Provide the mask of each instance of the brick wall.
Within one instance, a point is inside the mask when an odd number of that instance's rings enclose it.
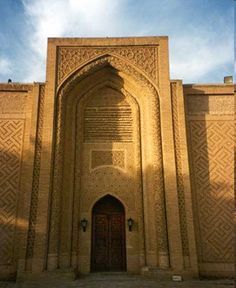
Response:
[[[26,84],[11,83],[7,84],[0,84],[0,272],[0,277],[13,277],[16,272],[18,258],[21,253],[22,248],[19,244],[22,235],[27,235],[28,221],[28,215],[23,216],[22,211],[26,208],[25,213],[30,205],[30,197],[26,198],[27,190],[26,186],[32,184],[31,174],[32,170],[34,149],[34,138],[32,133],[32,129],[36,132],[32,121],[37,119],[37,113],[32,115],[35,100],[37,101],[34,96],[37,95],[38,88],[38,84]],[[27,193],[31,193],[30,186]]]
[[[233,270],[234,254],[233,212],[234,184],[233,180],[234,166],[233,168],[234,158],[233,152],[234,144],[234,106],[233,85],[184,85],[184,92],[185,100],[189,151],[191,178],[191,182],[193,197],[194,218],[197,243],[199,269],[201,274],[214,275],[232,275]]]

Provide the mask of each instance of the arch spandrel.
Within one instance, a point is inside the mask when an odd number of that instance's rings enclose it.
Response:
[[[101,47],[97,46],[98,47],[59,47],[58,52],[58,71],[57,80],[60,84],[80,66],[84,65],[90,61],[105,55],[109,55],[117,57],[129,62],[142,71],[149,77],[155,81],[158,81],[158,77],[159,69],[157,61],[158,49],[158,45],[154,46],[144,46],[140,45],[136,46],[133,45],[128,47],[121,46],[115,47],[109,47],[105,46]]]
[[[59,98],[63,95],[67,95],[80,81],[99,70],[105,67],[109,66],[113,68],[118,72],[120,72],[128,79],[133,79],[136,83],[140,83],[140,85],[151,93],[156,94],[158,99],[160,94],[159,89],[155,82],[150,78],[141,70],[125,59],[125,60],[120,57],[113,55],[105,54],[98,57],[91,60],[91,59],[86,63],[84,63],[69,74],[57,88],[57,97]]]

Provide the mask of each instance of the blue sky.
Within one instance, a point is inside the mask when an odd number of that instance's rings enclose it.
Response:
[[[222,82],[225,75],[233,75],[234,51],[234,11],[235,1],[231,0],[121,0],[0,0],[0,82],[6,82],[9,77],[18,82],[45,81],[46,63],[46,53],[47,37],[96,37],[129,36],[140,36],[165,35],[169,36],[170,64],[170,78],[175,79],[183,79],[184,83],[211,83]]]

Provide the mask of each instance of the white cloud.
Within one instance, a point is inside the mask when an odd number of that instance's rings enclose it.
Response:
[[[223,66],[233,62],[233,46],[232,39],[228,38],[223,42],[218,36],[216,39],[212,39],[212,35],[198,30],[198,33],[193,33],[189,36],[180,36],[175,38],[171,40],[170,47],[170,69],[172,78],[179,78],[184,79],[185,82],[191,82],[191,83],[200,81],[207,82],[209,78],[209,75],[215,73],[217,69],[222,69]]]
[[[31,61],[33,59],[32,67],[33,71],[28,71],[26,78],[27,81],[31,80],[32,82],[34,76],[38,79],[37,72],[35,76],[35,71],[39,70],[40,80],[44,80],[40,77],[44,74],[45,64],[47,37],[71,37],[106,36],[114,35],[117,30],[116,25],[119,23],[115,20],[122,6],[123,0],[118,1],[102,0],[31,0],[22,0],[24,5],[25,11],[29,28],[29,44],[33,53]]]
[[[10,74],[12,71],[12,64],[8,58],[2,58],[4,57],[0,58],[0,74],[5,75]]]
[[[24,32],[24,42],[29,44],[24,47],[27,51],[23,53],[27,55],[27,59],[21,59],[21,66],[26,68],[22,73],[24,81],[45,81],[46,59],[46,46],[48,37],[95,37],[118,36],[165,35],[170,36],[170,64],[171,78],[184,79],[185,82],[201,82],[212,81],[213,75],[220,74],[223,68],[228,73],[229,66],[233,61],[233,39],[229,22],[226,15],[220,15],[208,14],[208,19],[198,23],[198,18],[193,17],[192,22],[187,24],[187,18],[189,11],[183,9],[179,1],[175,0],[166,1],[162,0],[146,2],[141,6],[141,1],[135,2],[127,0],[21,0],[24,6],[27,28]],[[158,8],[157,13],[149,17],[147,11],[151,12],[153,8]]]

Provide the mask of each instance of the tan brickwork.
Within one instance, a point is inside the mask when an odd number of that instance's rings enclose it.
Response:
[[[92,222],[92,210],[95,203],[107,194],[115,197],[123,204],[125,212],[125,243],[127,271],[131,273],[140,273],[161,277],[169,277],[173,274],[180,274],[184,277],[195,277],[199,275],[230,276],[233,272],[233,125],[233,85],[183,85],[181,80],[169,80],[168,37],[136,37],[132,38],[51,38],[48,43],[47,62],[47,75],[45,83],[24,84],[16,83],[0,84],[0,277],[7,278],[17,276],[19,280],[29,274],[40,273],[46,270],[85,274],[91,272]],[[84,218],[88,220],[86,233],[81,229],[80,222]],[[133,230],[129,231],[127,221],[131,217],[134,221]]]
[[[17,216],[17,199],[19,191],[20,169],[22,149],[22,143],[24,131],[24,120],[20,119],[5,119],[0,121],[1,149],[1,167],[0,165],[1,173],[0,184],[1,190],[0,189],[1,207],[1,243],[0,264],[4,265],[9,265],[13,264],[14,252],[14,245],[15,223]]]
[[[234,173],[233,162],[234,134],[234,125],[233,106],[234,98],[232,85],[223,85],[216,87],[211,87],[194,85],[193,87],[186,86],[184,90],[187,109],[187,116],[189,143],[191,160],[192,188],[194,200],[194,212],[198,243],[197,247],[200,271],[203,274],[215,274],[228,275],[233,272],[234,252],[233,209]]]
[[[84,77],[83,74],[87,73],[87,75],[92,74],[92,71],[94,70],[95,73],[98,68],[100,68],[100,69],[104,66],[110,65],[121,71],[123,71],[122,70],[131,75],[135,75],[136,78],[140,81],[141,81],[140,78],[141,75],[141,79],[146,79],[144,77],[136,71],[135,70],[129,63],[118,58],[113,56],[106,56],[106,55],[100,59],[96,59],[85,67],[81,66],[83,67],[79,70],[77,67],[78,71],[79,72],[76,72],[75,76],[71,77],[69,82],[70,86],[66,85],[69,87],[72,87],[69,89],[74,89],[75,86],[78,81],[79,77]],[[153,242],[154,239],[150,237],[148,240],[148,244],[152,250],[151,249],[149,253],[148,251],[148,255],[147,257],[151,260],[147,260],[151,263],[150,261],[152,261],[154,264],[156,260],[155,260],[153,252],[154,254],[157,249],[158,248],[154,248],[155,246],[155,242]],[[55,179],[54,189],[58,189],[55,187],[60,187],[59,180],[62,176],[60,176],[58,175],[63,175],[60,173],[63,173],[61,168],[59,167],[62,167],[62,160],[58,160],[60,161],[56,163],[60,165],[56,165],[57,169],[56,174],[57,175]],[[53,239],[54,239],[51,245],[51,248],[52,246],[55,252],[55,246],[56,245],[52,244],[58,242],[55,237],[59,237],[58,236],[59,234],[57,233],[61,233],[57,230],[56,226],[57,228],[59,224],[55,224],[57,223],[53,224],[51,231],[54,231],[52,234],[54,238],[50,238]],[[58,155],[56,159],[62,159],[61,155],[63,154],[62,149],[64,148],[60,145],[56,147],[61,147],[59,151],[58,149],[60,148],[56,148],[56,155]],[[58,197],[60,195],[56,191],[59,191],[57,190],[53,190],[55,191],[53,194],[53,195],[59,195],[55,198],[51,198],[56,200],[51,201],[54,202],[55,204],[59,202],[57,201],[60,201]],[[58,144],[64,141],[65,137],[61,135],[58,139],[59,142],[57,142]],[[65,247],[62,241],[62,250],[67,249],[68,249],[67,244]],[[59,212],[58,208],[57,209],[53,209],[53,213],[57,212],[57,216]],[[65,88],[63,88],[60,90],[64,92],[62,93],[65,94],[69,92],[66,92]],[[57,127],[60,127],[58,131],[62,131],[63,128],[62,127],[59,123],[58,125],[60,125]],[[52,218],[58,221],[59,217],[56,216],[56,213],[54,217]],[[57,116],[59,116],[58,120],[59,119],[62,117],[63,117],[63,113],[61,113]],[[63,228],[62,230],[62,234],[67,234],[68,232],[69,231],[65,232]],[[136,47],[133,49],[135,53],[137,53],[138,47],[136,49]],[[72,39],[71,41],[69,42],[73,44],[76,41]],[[69,199],[65,198],[63,202],[64,204]],[[65,259],[66,252],[63,252],[64,258],[62,259]],[[78,47],[77,49],[78,51],[83,49]],[[81,65],[78,60],[77,64],[78,66]],[[155,226],[152,226],[152,229],[155,229]],[[68,226],[62,225],[63,227],[67,227]],[[119,180],[115,182],[117,182],[122,181],[121,182],[123,181]],[[124,56],[126,53],[127,52],[124,52]],[[107,177],[108,180],[111,176],[109,176],[109,178]],[[59,112],[60,110],[62,108],[59,108]],[[63,184],[66,186],[67,186],[67,184]],[[66,243],[68,243],[68,241],[64,242]],[[148,49],[142,49],[145,50],[145,51]],[[132,69],[132,72],[129,71]],[[88,87],[89,87],[89,85],[85,86]],[[79,42],[78,40],[78,44],[80,44]],[[94,80],[98,81],[96,79],[96,78]],[[99,51],[102,49],[98,48],[101,49],[97,51]],[[107,53],[109,50],[108,48]],[[57,206],[59,205],[55,206],[56,207],[59,207]],[[139,256],[135,256],[138,257],[139,259]],[[141,50],[142,48],[142,47],[140,48]],[[73,48],[74,50],[76,49],[74,48]],[[74,93],[72,92],[71,92],[72,94]],[[69,139],[68,138],[68,137],[65,138]],[[69,150],[67,149],[66,149],[67,151]],[[88,183],[90,182],[88,181],[87,181]],[[88,195],[90,195],[89,192]],[[82,257],[79,258],[82,259]],[[105,40],[104,43],[106,42]],[[82,62],[83,64],[83,59]],[[111,74],[110,77],[112,76]],[[91,82],[92,84],[92,79]],[[50,222],[53,223],[55,222]],[[161,222],[164,223],[166,222]],[[90,66],[91,68],[89,68]],[[90,69],[94,69],[92,70]],[[141,80],[143,81],[145,80]],[[60,101],[62,100],[58,100]],[[58,102],[60,103],[62,102]],[[63,105],[62,103],[61,105]],[[72,104],[71,106],[73,106]],[[88,157],[87,155],[86,157]],[[59,176],[59,178],[57,177]],[[141,238],[143,238],[142,236]],[[60,43],[60,40],[59,41]],[[69,51],[68,52],[69,54]],[[145,85],[146,87],[146,84]],[[59,122],[60,124],[60,121]],[[67,157],[66,158],[67,160]],[[104,191],[103,192],[104,194]],[[132,204],[132,201],[131,202]],[[141,210],[140,211],[141,213]],[[155,235],[155,232],[154,233]],[[84,252],[84,249],[83,250]]]
[[[41,158],[42,140],[43,118],[44,108],[45,86],[40,84],[39,89],[39,94],[37,122],[37,132],[35,142],[35,149],[33,174],[32,187],[31,197],[29,222],[29,226],[27,244],[26,258],[27,260],[32,259],[33,255],[35,235],[35,228],[37,220],[37,216],[39,191],[39,182],[40,166]]]
[[[23,191],[21,187],[22,179],[26,176],[24,168],[24,164],[27,158],[26,154],[28,149],[32,104],[33,85],[13,83],[11,84],[0,84],[0,172],[0,236],[0,259],[0,277],[12,277],[17,270],[18,258],[22,248],[18,244],[19,238],[21,233],[26,233],[28,220],[21,217],[21,205]]]
[[[174,124],[174,128],[175,148],[176,166],[177,182],[178,196],[178,200],[180,208],[180,215],[181,235],[183,247],[183,255],[185,256],[189,256],[188,237],[187,233],[186,220],[185,202],[184,193],[184,184],[183,180],[182,163],[180,147],[180,132],[178,110],[177,88],[177,83],[173,82],[171,83],[172,105],[172,109]]]

